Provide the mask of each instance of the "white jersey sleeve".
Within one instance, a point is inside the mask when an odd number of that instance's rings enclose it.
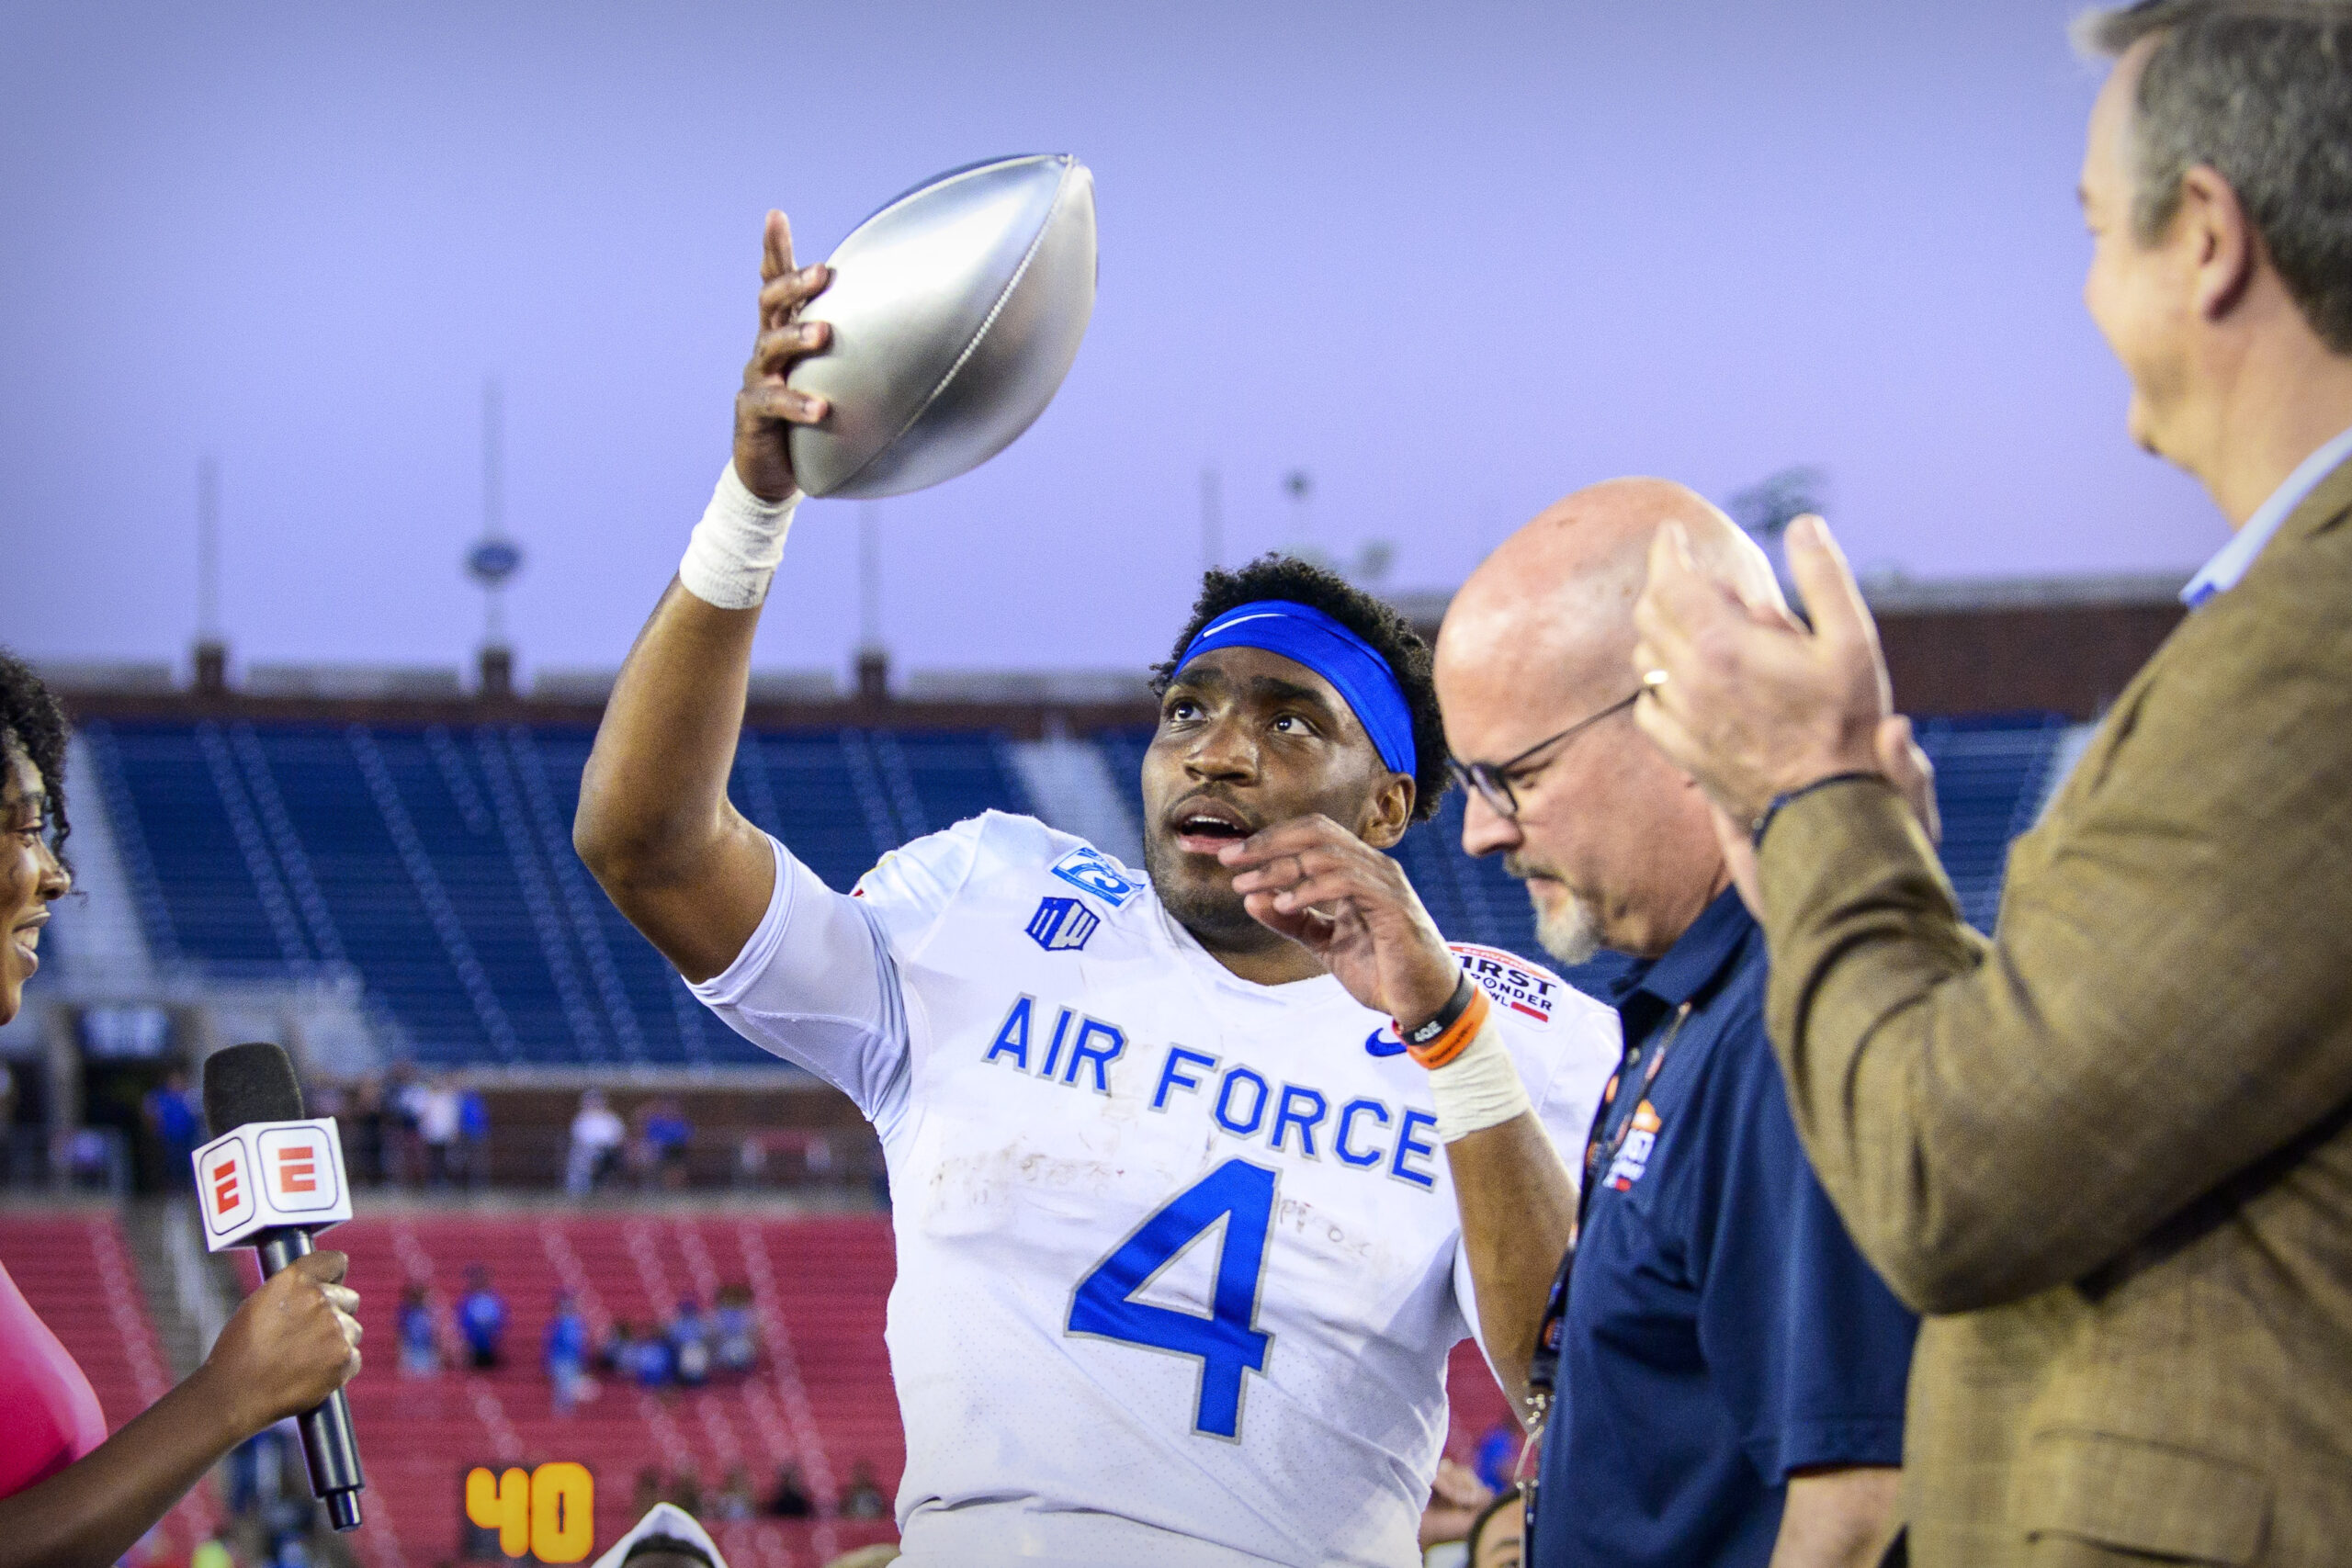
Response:
[[[861,881],[854,895],[836,894],[771,836],[776,866],[775,886],[763,920],[726,971],[689,989],[740,1034],[763,1049],[804,1067],[846,1093],[869,1121],[885,1129],[905,1108],[910,1067],[910,1035],[898,956],[919,948],[972,866],[979,825],[977,819],[894,851]]]

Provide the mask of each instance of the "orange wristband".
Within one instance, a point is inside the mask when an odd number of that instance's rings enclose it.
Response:
[[[1433,1070],[1448,1064],[1462,1054],[1483,1028],[1491,1010],[1491,1002],[1483,987],[1476,987],[1470,1004],[1462,1014],[1443,1033],[1425,1046],[1408,1046],[1408,1054],[1424,1068]]]

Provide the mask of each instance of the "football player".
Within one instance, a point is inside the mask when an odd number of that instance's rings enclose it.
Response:
[[[909,1450],[897,1511],[910,1565],[1045,1563],[1072,1568],[1408,1563],[1447,1427],[1447,1354],[1475,1325],[1508,1391],[1521,1394],[1545,1290],[1566,1239],[1574,1190],[1557,1148],[1577,1146],[1617,1054],[1615,1016],[1532,964],[1482,948],[1448,949],[1386,849],[1431,809],[1448,777],[1427,649],[1390,609],[1331,575],[1280,557],[1209,578],[1195,615],[1159,675],[1160,723],[1143,766],[1145,873],[1031,818],[991,812],[899,849],[841,896],[734,809],[725,793],[744,709],[752,640],[797,496],[785,436],[828,409],[784,384],[790,365],[828,340],[799,310],[827,282],[823,267],[795,268],[782,215],[768,218],[759,336],[738,398],[733,461],[614,689],[584,780],[575,841],[614,901],[737,1032],[842,1088],[876,1128],[888,1160],[899,1256],[887,1333]]]

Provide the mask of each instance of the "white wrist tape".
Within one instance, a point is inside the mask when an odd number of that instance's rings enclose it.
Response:
[[[1452,1143],[1475,1133],[1504,1123],[1533,1109],[1515,1063],[1491,1015],[1477,1034],[1456,1058],[1429,1073],[1437,1119],[1437,1132],[1442,1143]]]
[[[802,496],[797,490],[781,502],[769,503],[747,490],[730,461],[718,481],[702,520],[695,525],[677,572],[684,588],[707,603],[723,609],[749,609],[763,604],[778,564],[792,518]]]

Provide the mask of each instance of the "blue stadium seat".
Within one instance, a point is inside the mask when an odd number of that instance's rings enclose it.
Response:
[[[582,728],[485,725],[464,728],[206,723],[89,725],[85,728],[153,950],[225,978],[288,978],[349,966],[402,1028],[422,1062],[444,1065],[718,1065],[771,1060],[713,1020],[596,887],[571,848],[571,825],[593,733]],[[758,824],[782,837],[831,885],[845,889],[888,849],[986,808],[1029,809],[999,737],[845,731],[745,735],[732,784],[733,796]]]
[[[1924,720],[1918,726],[1919,742],[1935,764],[1942,830],[1941,857],[1968,921],[1990,932],[1997,912],[2010,842],[2032,825],[2052,783],[2051,772],[2069,726],[2059,716],[2030,714],[1981,718]]]
[[[571,849],[570,827],[593,734],[584,728],[509,725],[415,727],[205,723],[89,723],[85,731],[153,951],[225,978],[297,976],[350,967],[403,1029],[423,1062],[451,1065],[718,1065],[769,1060],[714,1021],[596,887]],[[731,783],[732,798],[836,888],[846,889],[888,849],[986,809],[1031,810],[1002,738],[991,734],[842,730],[745,733]],[[1927,721],[1919,738],[1938,766],[1946,863],[1969,919],[1988,927],[1997,907],[2008,843],[2038,812],[2066,728],[2053,716]],[[1459,852],[1463,800],[1451,791],[1432,821],[1414,827],[1396,852],[1447,937],[1539,956],[1526,894],[1493,857],[1473,861]],[[1136,728],[1100,738],[1109,766],[1136,794],[1149,730]],[[1599,995],[1623,964],[1606,957],[1566,976]]]

